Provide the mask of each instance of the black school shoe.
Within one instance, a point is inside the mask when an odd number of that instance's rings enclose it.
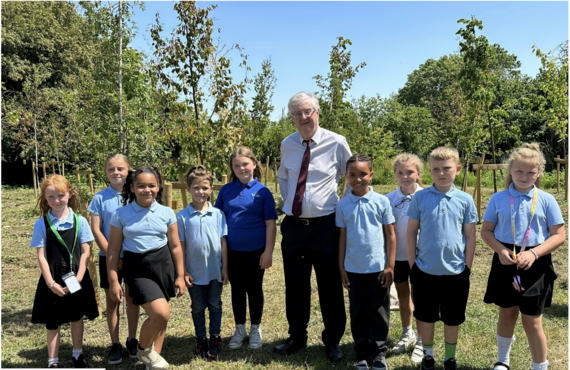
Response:
[[[59,365],[59,363],[55,363],[51,365],[47,368],[61,368]]]
[[[136,338],[131,338],[130,341],[127,337],[126,344],[127,351],[129,354],[129,358],[133,359],[137,359],[138,346],[139,342]]]
[[[298,351],[307,347],[306,340],[302,341],[297,340],[290,337],[282,344],[275,347],[273,352],[276,353],[280,355],[290,355]]]
[[[388,369],[385,356],[384,354],[378,354],[373,360],[373,361],[372,365],[370,369],[373,370],[388,370]]]
[[[208,358],[208,353],[209,349],[208,345],[208,341],[206,337],[202,337],[204,338],[197,338],[197,345],[196,352],[198,353],[201,358]]]
[[[429,356],[424,356],[421,363],[421,370],[434,370],[435,368],[435,361],[433,357],[428,355]]]
[[[114,365],[122,363],[122,354],[123,348],[121,344],[119,343],[113,343],[110,348],[109,353],[108,360],[108,364]]]
[[[208,352],[209,359],[213,361],[217,361],[218,357],[221,352],[220,347],[221,337],[219,336],[212,336],[210,339],[210,348]]]
[[[74,368],[88,368],[85,356],[82,354],[80,354],[77,360],[72,356],[73,369]]]
[[[448,360],[444,361],[444,370],[456,370],[458,369],[456,359],[454,358],[449,358]]]
[[[334,344],[328,344],[330,345],[325,345],[325,351],[329,360],[333,363],[339,362],[343,357],[343,354],[338,345]]]

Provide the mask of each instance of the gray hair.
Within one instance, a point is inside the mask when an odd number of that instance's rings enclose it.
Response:
[[[296,94],[289,100],[288,105],[289,114],[290,113],[292,113],[292,109],[293,107],[298,105],[302,102],[307,99],[311,99],[313,106],[314,110],[319,110],[320,107],[318,98],[314,95],[309,93],[304,92],[300,92]]]

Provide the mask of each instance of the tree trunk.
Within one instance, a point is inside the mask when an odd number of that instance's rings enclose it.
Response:
[[[127,130],[123,126],[123,117],[122,94],[122,29],[123,25],[122,18],[122,0],[120,0],[119,3],[119,49],[118,72],[118,85],[119,107],[119,114],[120,128],[120,132],[124,135],[121,141],[121,151],[125,152],[127,145]]]
[[[491,137],[491,145],[493,161],[493,164],[496,164],[495,149],[494,137],[493,130],[492,122],[491,122],[489,110],[487,108],[487,115]],[[493,169],[493,177],[494,193],[498,192],[497,191],[496,176],[496,170]]]

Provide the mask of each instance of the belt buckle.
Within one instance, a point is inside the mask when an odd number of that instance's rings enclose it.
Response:
[[[300,223],[304,225],[304,226],[308,226],[310,223],[311,222],[307,219],[299,219]]]

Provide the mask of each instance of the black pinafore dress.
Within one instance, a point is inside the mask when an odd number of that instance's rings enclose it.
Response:
[[[87,268],[81,283],[82,289],[73,294],[68,293],[61,298],[51,291],[42,274],[39,279],[33,306],[31,323],[45,323],[48,330],[56,330],[61,324],[79,321],[85,316],[91,320],[95,319],[99,314],[92,281]],[[72,247],[75,239],[75,230],[78,218],[74,218],[73,227],[67,230],[58,230],[59,235],[69,249],[62,245],[52,231],[45,215],[44,220],[46,232],[46,257],[52,277],[62,287],[66,286],[61,277],[72,270],[77,276],[81,254],[81,244],[78,238],[75,242],[75,247]],[[69,267],[69,251],[73,248],[73,266]]]

